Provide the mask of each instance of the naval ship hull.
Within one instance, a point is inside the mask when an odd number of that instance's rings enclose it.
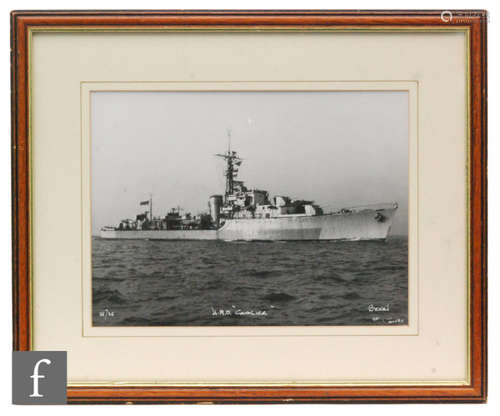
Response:
[[[233,241],[237,240],[254,241],[267,241],[322,240],[385,240],[390,230],[397,205],[390,205],[384,204],[384,206],[364,209],[346,210],[341,212],[311,216],[294,215],[269,218],[241,219],[228,219],[219,230],[122,230],[103,229],[100,234],[101,238],[112,239],[140,239],[163,240],[216,240]]]

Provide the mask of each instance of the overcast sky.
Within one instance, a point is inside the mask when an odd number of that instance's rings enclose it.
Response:
[[[139,202],[153,194],[153,215],[164,215],[170,208],[179,206],[195,214],[206,210],[208,196],[224,192],[223,161],[213,155],[226,151],[228,145],[227,130],[232,130],[232,148],[244,159],[239,176],[250,187],[268,190],[271,195],[279,194],[314,201],[324,207],[338,207],[397,201],[400,207],[394,220],[393,234],[407,234],[408,209],[408,93],[389,91],[381,92],[92,92],[91,108],[93,235],[104,225],[116,225],[123,218],[133,218],[140,211]]]

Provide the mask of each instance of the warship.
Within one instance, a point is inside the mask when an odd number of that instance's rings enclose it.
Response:
[[[208,211],[197,215],[182,212],[181,208],[174,208],[162,216],[153,216],[153,204],[152,195],[148,200],[140,201],[140,207],[147,206],[146,211],[138,214],[135,219],[122,219],[117,226],[105,226],[100,231],[100,237],[106,239],[194,240],[257,241],[330,240],[385,240],[389,234],[393,218],[398,206],[396,202],[335,209],[327,212],[313,201],[291,198],[287,196],[278,195],[271,198],[268,192],[264,190],[246,187],[243,181],[238,180],[238,173],[243,161],[229,145],[226,153],[215,155],[225,160],[225,193],[210,196],[208,200]]]

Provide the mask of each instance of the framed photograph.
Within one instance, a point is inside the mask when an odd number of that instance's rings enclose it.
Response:
[[[67,399],[69,403],[478,402],[486,401],[486,36],[487,12],[478,10],[440,11],[18,11],[12,12],[13,285],[14,351],[67,351]]]

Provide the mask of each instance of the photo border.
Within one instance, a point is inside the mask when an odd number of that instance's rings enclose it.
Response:
[[[143,336],[166,337],[187,337],[284,336],[418,336],[420,319],[418,259],[419,255],[418,222],[419,211],[418,206],[418,118],[418,81],[302,81],[171,81],[159,82],[97,81],[81,81],[80,86],[81,101],[82,179],[82,316],[83,337],[139,337]],[[406,156],[408,161],[408,190],[407,199],[409,219],[408,226],[408,291],[407,295],[408,307],[408,322],[403,325],[276,325],[234,325],[230,326],[208,325],[204,326],[192,325],[170,327],[166,326],[92,326],[92,281],[91,198],[91,158],[91,94],[97,92],[204,92],[208,93],[227,92],[307,92],[323,92],[327,93],[344,92],[404,92],[408,93],[408,152]]]

